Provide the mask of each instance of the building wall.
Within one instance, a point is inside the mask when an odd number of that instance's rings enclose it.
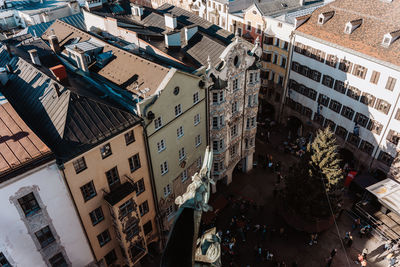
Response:
[[[290,79],[294,80],[306,86],[315,90],[318,94],[324,94],[340,103],[344,106],[351,107],[356,114],[358,112],[368,117],[368,121],[372,120],[382,124],[382,130],[379,132],[369,130],[368,127],[360,126],[359,137],[363,140],[368,142],[375,147],[370,157],[378,158],[381,151],[388,153],[392,157],[396,156],[396,145],[386,140],[390,129],[400,132],[399,121],[394,118],[398,108],[398,101],[400,90],[400,84],[397,82],[392,91],[385,89],[389,76],[400,80],[400,72],[388,66],[383,62],[378,62],[361,54],[357,55],[335,45],[327,43],[323,43],[300,35],[296,35],[295,40],[295,45],[300,43],[322,51],[326,53],[325,58],[329,54],[337,56],[339,62],[343,59],[349,60],[352,64],[352,71],[347,73],[338,69],[338,65],[334,68],[326,64],[299,53],[293,51],[292,66],[294,61],[307,66],[311,69],[321,71],[321,78],[320,82],[315,81],[304,76],[292,70],[290,72]],[[332,121],[337,125],[344,127],[349,133],[353,133],[355,125],[354,116],[351,121],[328,107],[322,106],[315,101],[295,90],[290,90],[290,98],[304,106],[310,108],[313,113],[313,119],[319,105],[320,114],[324,117]],[[333,79],[341,81],[348,85],[353,86],[359,89],[361,93],[368,93],[376,98],[374,106],[369,106],[361,102],[350,97],[346,94],[337,91],[322,84],[324,74],[332,77]],[[391,106],[386,114],[376,108],[376,102],[378,98],[387,101]],[[355,63],[367,68],[365,78],[360,78],[353,74],[353,70]],[[356,153],[365,154],[364,152],[360,152],[360,142],[358,145],[350,144],[347,137],[344,146]],[[380,73],[379,81],[375,84],[370,82],[373,71],[376,71]],[[388,167],[374,161],[374,165],[386,171]],[[371,162],[368,155],[364,155],[364,164],[368,166]]]
[[[174,198],[187,190],[179,186],[174,186],[174,181],[180,177],[183,171],[189,169],[187,176],[191,177],[201,166],[200,162],[205,150],[207,144],[206,125],[206,112],[205,89],[201,89],[199,86],[200,77],[194,76],[172,69],[160,86],[156,96],[152,96],[140,103],[141,116],[146,117],[150,111],[155,114],[155,119],[151,121],[146,119],[145,123],[148,124],[147,132],[157,194],[158,200],[163,218],[168,217],[164,222],[166,227],[172,222],[173,214],[166,216],[166,212],[167,208],[175,210]],[[184,148],[186,156],[184,160],[180,161],[178,157],[180,149]],[[180,103],[182,112],[179,116],[175,117],[175,107]],[[161,174],[161,166],[165,161],[168,165],[168,172]],[[159,129],[155,129],[155,121],[160,117],[163,125]],[[164,139],[165,148],[159,152],[157,143],[161,142]],[[200,123],[194,126],[194,116],[200,114]],[[195,142],[195,137],[201,135],[201,144],[196,147]],[[178,127],[183,127],[183,136],[178,138],[177,131]],[[195,93],[198,93],[198,101],[195,105],[193,99]],[[164,189],[169,185],[170,188],[169,193],[164,194]],[[179,93],[175,95],[174,90],[179,87]],[[188,168],[194,164],[198,167],[192,168]]]
[[[86,238],[67,188],[61,175],[54,161],[22,175],[0,184],[0,208],[3,214],[0,223],[0,252],[6,255],[7,259],[12,266],[49,266],[44,260],[50,258],[59,252],[62,252],[67,262],[74,266],[85,266],[94,261]],[[18,202],[19,198],[28,194],[33,192],[41,208],[41,210],[28,218],[23,214]],[[45,249],[39,250],[34,232],[48,225],[49,225],[56,240]]]
[[[255,40],[258,36],[261,43],[262,38],[262,34],[265,29],[265,23],[263,17],[256,6],[254,5],[253,5],[244,11],[244,19],[243,32],[244,34],[248,32],[253,38],[253,40]]]
[[[114,248],[121,263],[121,254],[118,241],[112,227],[112,222],[107,203],[103,198],[110,190],[105,173],[112,168],[117,166],[119,176],[122,183],[132,180],[136,183],[143,177],[146,191],[137,197],[137,206],[147,199],[149,206],[149,211],[143,219],[145,224],[149,219],[153,220],[153,234],[157,228],[154,219],[156,215],[155,210],[150,179],[149,168],[147,160],[143,135],[143,129],[140,125],[136,125],[131,129],[127,130],[98,146],[69,161],[64,164],[66,179],[71,189],[73,197],[78,209],[91,245],[94,251],[97,260],[99,261]],[[81,187],[91,181],[93,181],[97,195],[87,201],[84,200],[81,190]],[[93,227],[89,213],[101,206],[105,219]],[[132,173],[127,159],[138,153],[139,154],[141,167]],[[101,247],[100,246],[96,236],[108,229],[111,236],[111,241]],[[73,165],[73,161],[84,156],[87,168],[77,174]],[[112,154],[103,160],[99,148],[108,143],[111,145]],[[135,142],[126,145],[124,134],[134,129]],[[136,193],[132,193],[132,198],[135,194]],[[131,178],[127,179],[125,175]]]

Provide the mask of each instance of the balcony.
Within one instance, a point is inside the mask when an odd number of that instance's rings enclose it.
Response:
[[[133,183],[129,182],[125,182],[121,184],[109,193],[105,194],[104,198],[107,202],[109,205],[114,206],[124,199],[126,197],[136,191],[136,189]]]

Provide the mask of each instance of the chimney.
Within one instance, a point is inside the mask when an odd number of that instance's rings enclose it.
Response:
[[[67,75],[66,68],[61,64],[60,64],[50,68],[49,69],[57,80],[57,81],[62,82],[66,80],[67,79]]]
[[[304,6],[305,4],[305,0],[299,0],[299,2],[300,6]]]
[[[140,20],[142,19],[143,13],[143,7],[136,5],[132,3],[131,4],[131,13],[134,19],[141,21]]]
[[[39,66],[41,65],[41,63],[39,57],[37,53],[37,50],[36,49],[32,49],[27,52],[29,53],[32,63]]]
[[[198,26],[196,25],[192,25],[194,26],[188,26],[184,28],[184,32],[186,44],[187,44],[192,37],[196,34],[198,30]]]
[[[165,24],[166,30],[175,30],[177,27],[177,19],[175,15],[169,14],[164,14]]]
[[[5,86],[7,83],[9,79],[7,69],[3,67],[0,67],[0,81],[3,86]]]
[[[52,30],[52,34],[49,37],[49,41],[51,49],[56,53],[60,52],[60,48],[57,36],[54,34],[54,30]]]

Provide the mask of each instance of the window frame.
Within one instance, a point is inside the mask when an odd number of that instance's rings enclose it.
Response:
[[[87,183],[80,187],[83,198],[85,203],[91,199],[97,196],[97,192],[95,188],[95,186],[93,180],[92,180],[88,182]],[[83,193],[88,191],[88,190],[86,187],[90,186],[90,190],[94,192],[86,197],[85,198],[85,193]]]
[[[132,173],[139,169],[140,167],[141,169],[141,164],[140,157],[139,153],[136,153],[136,154],[132,156],[129,158],[128,159],[130,170],[131,174]]]
[[[134,130],[132,130],[128,131],[128,132],[124,134],[125,140],[127,146],[132,143],[136,141],[135,140]]]

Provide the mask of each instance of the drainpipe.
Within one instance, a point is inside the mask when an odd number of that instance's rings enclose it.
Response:
[[[283,86],[284,90],[278,114],[278,123],[281,123],[285,101],[288,94],[288,89],[289,91],[288,85],[288,81],[291,68],[290,69],[292,54],[293,56],[293,43],[295,35],[293,30],[290,36],[289,47],[287,62],[286,67],[286,71],[285,78]]]
[[[398,94],[395,104],[393,107],[393,109],[391,115],[390,115],[388,123],[387,123],[384,131],[383,132],[380,142],[379,142],[376,150],[372,157],[372,159],[369,166],[369,169],[371,169],[372,165],[375,160],[377,154],[381,144],[384,139],[384,137],[388,129],[390,123],[393,117],[394,111],[395,113],[395,108],[398,104],[400,96],[400,94]]]
[[[92,256],[96,263],[96,266],[100,266],[97,263],[97,259],[95,256],[95,254],[91,244],[87,233],[82,220],[81,215],[79,212],[76,204],[74,198],[73,198],[71,189],[67,181],[64,169],[64,165],[62,162],[61,164],[57,164],[58,169],[60,170],[64,181],[68,190],[69,195],[71,198],[74,208],[75,211],[78,215],[79,221],[83,231],[86,239],[89,245],[89,246]]]
[[[165,244],[165,238],[164,240],[163,230],[164,228],[160,208],[159,209],[157,194],[155,185],[154,172],[151,158],[148,140],[147,135],[147,128],[150,124],[153,121],[151,121],[146,125],[143,119],[141,119],[141,124],[143,127],[143,134],[147,158],[148,164],[150,171],[150,179],[153,195],[154,202],[156,213],[156,222],[158,226],[159,234],[159,239],[161,242],[161,248],[164,248]]]

